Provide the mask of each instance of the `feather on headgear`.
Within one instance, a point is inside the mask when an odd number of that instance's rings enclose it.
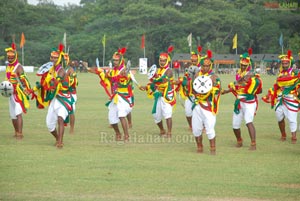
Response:
[[[118,65],[120,66],[117,66],[121,69],[125,67],[125,65],[124,54],[125,54],[127,50],[126,47],[121,47],[123,48],[119,48],[118,51],[113,54],[113,59],[115,60],[119,60],[119,64]]]
[[[170,45],[167,50],[167,52],[164,52],[160,53],[159,60],[160,67],[164,67],[168,66],[171,60],[170,53],[174,50],[174,46]],[[166,60],[166,63],[165,64],[161,64],[160,60],[162,59],[162,60]]]
[[[200,64],[203,65],[210,65],[210,69],[212,68],[212,64],[213,64],[214,60],[213,57],[212,59],[213,55],[211,50],[207,50],[207,54],[202,57],[201,56]]]

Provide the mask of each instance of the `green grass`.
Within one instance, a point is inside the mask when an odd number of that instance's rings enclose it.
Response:
[[[31,108],[24,117],[24,130],[25,138],[21,141],[17,141],[12,137],[13,130],[8,111],[8,100],[0,96],[0,200],[136,200],[140,201],[147,200],[204,200],[208,201],[217,200],[224,201],[235,200],[286,200],[291,201],[300,199],[300,144],[290,144],[290,133],[286,142],[279,141],[280,136],[274,112],[268,105],[260,101],[255,123],[257,134],[257,151],[249,151],[250,140],[245,126],[241,127],[244,140],[244,147],[238,149],[234,147],[235,141],[231,126],[234,97],[230,94],[221,97],[219,113],[217,119],[216,131],[217,135],[217,156],[209,155],[209,144],[206,136],[204,136],[204,154],[197,154],[193,136],[188,130],[183,108],[180,104],[175,107],[173,118],[173,137],[170,141],[158,137],[158,131],[151,114],[153,100],[147,99],[146,94],[136,89],[136,104],[133,111],[133,127],[130,131],[131,139],[130,143],[115,142],[113,130],[108,127],[107,109],[104,105],[107,99],[96,75],[83,73],[78,75],[79,79],[75,134],[70,136],[68,126],[65,130],[64,147],[61,151],[54,147],[54,139],[49,133],[45,124],[46,110],[39,110],[35,108],[35,102],[31,100]],[[264,75],[263,79],[264,83],[264,95],[276,77]],[[220,75],[224,88],[233,79],[234,75]],[[136,75],[136,79],[145,85],[147,81],[145,75]],[[31,83],[38,79],[34,74],[28,74]],[[0,72],[0,77],[4,79],[4,73]]]

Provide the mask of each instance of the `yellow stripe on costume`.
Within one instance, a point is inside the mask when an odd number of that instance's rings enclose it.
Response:
[[[298,77],[293,77],[295,78],[292,78],[288,80],[277,80],[277,83],[279,87],[283,87],[290,86],[294,85],[297,80],[298,82]]]
[[[26,95],[23,91],[19,86],[19,84],[16,88],[17,94],[19,100],[23,101],[24,107],[27,109],[30,107],[29,100],[28,100]]]
[[[258,89],[260,88],[262,83],[260,82],[262,81],[255,77],[252,77],[250,82],[251,82],[249,87],[248,88],[247,93],[250,94],[256,94]]]

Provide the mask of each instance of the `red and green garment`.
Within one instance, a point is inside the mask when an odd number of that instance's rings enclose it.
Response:
[[[199,104],[201,108],[202,108],[213,113],[213,114],[217,114],[218,113],[220,97],[221,82],[219,78],[217,78],[211,91],[205,94],[199,94],[195,93],[195,100],[192,107],[193,110],[195,106]],[[207,72],[209,73],[204,74],[201,72],[199,72],[199,76],[200,75],[210,76],[214,74],[212,71]]]
[[[271,108],[274,108],[275,105],[275,111],[280,105],[284,105],[291,111],[295,111],[295,112],[299,111],[299,104],[300,102],[299,97],[298,90],[300,87],[300,81],[297,73],[289,76],[279,77],[277,78],[276,82],[273,86],[273,88],[268,89],[268,94],[262,98],[263,101],[267,103],[271,103]]]
[[[103,71],[99,71],[98,69],[98,73],[100,80],[100,84],[104,89],[110,100],[104,105],[108,106],[112,101],[115,103],[119,102],[118,101],[119,96],[120,97],[126,101],[130,106],[131,107],[133,107],[134,103],[133,86],[133,84],[130,73],[125,76],[120,75],[120,71],[117,69],[112,69],[114,70]]]
[[[29,100],[29,95],[25,94],[24,92],[25,88],[28,92],[32,91],[31,88],[30,84],[24,72],[19,77],[18,76],[14,71],[15,66],[20,65],[18,62],[17,65],[13,66],[8,66],[6,69],[6,80],[10,82],[13,86],[14,87],[14,91],[13,98],[14,98],[16,102],[18,102],[21,106],[23,113],[26,113],[28,108],[30,107]]]
[[[252,103],[256,102],[257,104],[256,111],[258,107],[258,103],[257,94],[263,93],[262,92],[262,81],[259,75],[257,73],[255,76],[251,77],[251,79],[246,83],[241,85],[236,82],[233,82],[228,85],[228,87],[232,93],[233,93],[236,98],[234,105],[234,112],[237,114],[239,114],[241,109],[240,102],[249,103],[249,104]]]
[[[161,76],[161,77],[153,79],[152,82],[147,84],[147,94],[148,98],[154,98],[154,102],[152,110],[152,114],[155,114],[156,112],[156,108],[159,97],[162,97],[164,100],[166,102],[173,106],[176,104],[175,92],[174,85],[173,86],[171,79],[167,76],[165,75]]]
[[[188,98],[191,102],[195,101],[190,97],[194,97],[193,93],[192,84],[192,79],[190,77],[184,76],[179,78],[179,82],[178,86],[175,91],[180,93],[179,94],[185,101]]]

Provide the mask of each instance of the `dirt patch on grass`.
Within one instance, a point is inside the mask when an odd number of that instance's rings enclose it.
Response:
[[[296,189],[300,189],[300,184],[296,183],[292,184],[288,184],[285,183],[281,184],[277,184],[274,186],[283,188]]]

